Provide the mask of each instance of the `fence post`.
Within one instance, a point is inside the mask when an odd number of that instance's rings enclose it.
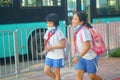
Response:
[[[107,53],[107,57],[109,57],[110,49],[109,36],[109,22],[107,22],[107,30],[106,28],[107,32],[106,30],[107,34],[106,32],[107,36],[107,49],[108,47]]]
[[[74,47],[73,49],[73,29],[71,25],[69,25],[67,26],[67,30],[68,34],[67,32],[68,36],[68,40],[70,45],[69,49],[70,47],[70,52],[69,50],[70,54],[68,56],[69,67],[73,64],[71,64],[73,52]]]
[[[71,65],[71,41],[70,43],[71,39],[70,31],[70,27],[71,26],[67,25],[67,36],[69,44],[69,48],[70,50],[68,56],[68,64],[70,68]]]
[[[14,48],[15,60],[15,70],[16,78],[19,78],[19,68],[18,67],[19,61],[18,48],[18,44],[17,31],[18,33],[17,28],[13,33],[14,37],[13,35],[14,39]]]

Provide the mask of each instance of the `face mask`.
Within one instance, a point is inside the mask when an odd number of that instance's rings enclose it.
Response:
[[[55,27],[48,27],[49,32],[50,31],[55,29]]]

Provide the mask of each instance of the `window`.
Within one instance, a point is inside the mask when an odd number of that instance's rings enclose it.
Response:
[[[61,6],[61,0],[22,0],[21,5],[21,7],[33,7],[46,6]]]
[[[67,6],[68,16],[73,16],[73,12],[76,11],[76,5],[77,7],[76,2],[76,0],[67,0]]]
[[[76,1],[77,0],[67,0],[67,9],[68,13],[67,11],[68,19],[68,24],[71,24],[71,22],[74,11],[76,11],[76,6],[77,8]]]
[[[13,0],[0,0],[0,7],[13,7]]]
[[[120,0],[96,0],[96,5],[97,15],[115,15],[120,14]]]

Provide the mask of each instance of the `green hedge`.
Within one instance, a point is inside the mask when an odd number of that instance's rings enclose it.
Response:
[[[114,51],[115,52],[110,53],[110,57],[120,57],[120,48],[119,48]]]

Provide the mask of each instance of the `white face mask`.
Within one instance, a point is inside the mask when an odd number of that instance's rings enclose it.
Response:
[[[54,27],[48,27],[49,32],[50,31],[56,28]]]

